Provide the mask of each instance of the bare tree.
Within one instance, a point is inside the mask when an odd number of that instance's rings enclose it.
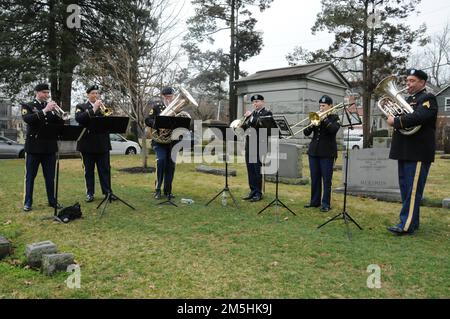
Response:
[[[179,22],[178,18],[180,11],[168,0],[149,1],[145,0],[134,0],[134,4],[140,11],[148,13],[144,20],[141,16],[130,16],[130,24],[124,27],[127,41],[105,49],[100,56],[89,57],[88,67],[91,68],[91,73],[102,86],[102,90],[107,97],[114,102],[114,108],[130,118],[135,127],[137,138],[141,137],[142,155],[142,161],[143,167],[147,167],[148,151],[147,151],[145,117],[149,114],[148,102],[157,96],[162,86],[173,83],[179,68],[176,63],[180,50],[174,49],[173,44],[174,40],[182,35],[174,31]]]
[[[417,53],[412,56],[409,62],[409,66],[427,70],[430,76],[430,82],[438,87],[442,87],[449,83],[450,83],[450,25],[448,20],[447,23],[441,31],[431,36],[429,44]]]

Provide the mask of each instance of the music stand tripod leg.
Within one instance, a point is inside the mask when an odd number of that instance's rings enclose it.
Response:
[[[361,230],[363,230],[361,226],[360,228],[360,225],[346,212],[344,212],[345,216],[352,222]]]
[[[207,206],[212,202],[221,194],[225,191],[225,188],[223,189],[212,198],[211,200],[207,202],[208,203],[204,205]]]
[[[100,217],[102,217],[104,213],[109,202],[111,201],[110,196],[112,194],[108,193],[100,204],[97,208],[98,209],[103,202],[105,203],[100,215]]]
[[[105,196],[104,198],[96,208],[97,210],[108,198],[108,196]]]
[[[117,200],[118,200],[127,206],[134,210],[135,210],[135,208],[120,198],[116,195],[115,194],[111,194],[115,196]]]
[[[231,190],[229,189],[225,190],[229,193],[231,198],[232,198],[233,202],[238,209],[240,209],[238,204],[235,198],[231,192]]]
[[[336,215],[324,223],[317,227],[318,229],[324,226],[334,220],[342,215],[342,213],[340,213]]]
[[[294,215],[296,216],[296,214],[287,206],[280,200],[278,200],[279,203],[290,212]]]
[[[51,220],[63,223],[61,219],[58,216],[58,197],[59,177],[59,151],[57,151],[56,154],[56,167],[55,186],[55,190],[54,188],[55,194],[55,201],[54,212],[53,216],[49,217],[45,217],[41,219],[44,220]]]
[[[172,205],[176,207],[178,207],[175,203],[170,200],[172,199],[168,199],[168,200],[158,203],[157,205],[161,205],[167,203]]]
[[[257,213],[260,214],[265,211],[265,210],[273,205],[277,200],[276,198],[273,200],[261,210]]]

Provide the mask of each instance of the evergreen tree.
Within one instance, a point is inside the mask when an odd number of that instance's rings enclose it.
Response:
[[[213,56],[224,55],[228,62],[228,68],[227,73],[229,84],[229,109],[230,119],[235,119],[237,114],[237,98],[233,82],[239,78],[240,73],[239,63],[259,53],[262,47],[262,34],[254,30],[257,20],[252,17],[251,11],[247,9],[250,6],[257,5],[260,11],[266,10],[273,0],[192,0],[192,4],[196,7],[194,16],[187,20],[188,24],[189,33],[185,38],[191,50],[189,51],[194,59],[205,58],[206,61]],[[194,57],[191,53],[199,54],[198,49],[195,48],[194,44],[203,42],[207,40],[214,43],[213,35],[222,30],[230,30],[230,48],[229,53],[225,55],[223,51],[207,52],[204,56]],[[217,78],[213,83],[219,83],[224,74],[223,63],[214,72]]]
[[[347,75],[355,85],[362,87],[364,143],[364,147],[369,147],[370,123],[370,103],[374,89],[381,79],[389,75],[403,72],[410,53],[412,44],[417,41],[422,45],[426,43],[423,37],[425,30],[425,25],[413,30],[405,23],[405,19],[415,11],[420,0],[322,0],[322,10],[317,16],[317,20],[312,28],[313,34],[318,31],[327,31],[335,34],[335,40],[327,50],[319,50],[315,52],[309,52],[300,47],[286,57],[291,65],[298,61],[313,62],[328,60],[333,61],[341,72]]]

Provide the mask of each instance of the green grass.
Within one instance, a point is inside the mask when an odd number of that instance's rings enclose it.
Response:
[[[361,231],[351,225],[352,240],[347,239],[345,223],[340,219],[320,229],[316,227],[342,210],[343,194],[332,194],[332,212],[324,214],[316,210],[306,210],[302,207],[309,199],[309,186],[280,185],[281,198],[298,216],[293,216],[285,210],[272,208],[261,215],[256,215],[274,196],[275,185],[267,182],[265,199],[257,203],[247,203],[239,199],[248,193],[247,177],[244,165],[235,163],[230,167],[237,170],[237,177],[231,177],[229,182],[233,194],[238,198],[241,209],[220,206],[220,198],[205,208],[205,203],[223,188],[223,177],[198,173],[194,164],[177,164],[174,188],[177,203],[182,198],[193,198],[195,202],[192,206],[156,206],[157,201],[152,198],[154,174],[123,174],[117,169],[141,165],[140,157],[112,156],[114,193],[137,207],[135,212],[119,202],[112,203],[102,218],[95,208],[101,199],[87,205],[84,201],[84,181],[80,158],[61,160],[60,189],[60,202],[66,205],[81,201],[84,218],[65,225],[40,219],[53,213],[46,205],[45,190],[41,170],[36,178],[33,211],[29,214],[22,213],[23,181],[23,160],[0,161],[0,234],[10,239],[14,248],[13,254],[0,262],[0,298],[303,298],[448,298],[450,277],[449,260],[449,210],[425,206],[421,210],[421,229],[412,237],[392,237],[385,228],[397,222],[400,204],[348,196],[348,211],[365,230]],[[68,274],[63,272],[50,278],[24,266],[24,251],[27,244],[44,240],[54,241],[61,252],[72,252],[81,267],[81,289],[68,289],[65,283]],[[438,159],[431,169],[425,192],[427,198],[436,201],[449,196],[450,161]],[[368,289],[366,283],[369,274],[366,270],[371,263],[381,266],[381,289]],[[334,177],[334,187],[340,185],[342,175],[339,170]],[[308,176],[308,167],[304,160],[303,176]],[[153,155],[148,163],[155,163]]]

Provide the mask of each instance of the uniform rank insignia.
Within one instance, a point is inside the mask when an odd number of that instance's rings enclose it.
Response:
[[[24,108],[23,110],[22,108],[22,115],[24,115],[28,113],[28,110]]]
[[[431,102],[427,101],[421,104],[424,105],[422,106],[429,108],[430,108],[430,103]]]

